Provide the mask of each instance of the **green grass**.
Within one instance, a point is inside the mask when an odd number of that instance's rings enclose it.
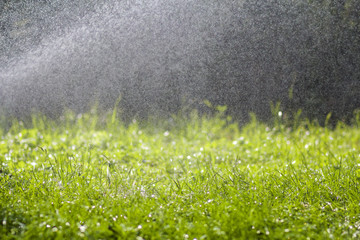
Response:
[[[53,121],[41,116],[34,116],[32,124],[26,127],[20,122],[14,121],[11,128],[0,130],[0,239],[72,239],[76,238],[95,239],[282,239],[347,239],[360,237],[360,137],[359,120],[351,126],[340,124],[333,129],[303,121],[294,128],[288,128],[279,117],[272,127],[260,123],[255,119],[241,128],[220,116],[200,117],[195,113],[185,119],[180,116],[158,122],[122,124],[114,115],[101,120],[91,113],[78,116],[70,114],[58,121]]]

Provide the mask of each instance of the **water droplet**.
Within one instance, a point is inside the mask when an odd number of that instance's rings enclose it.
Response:
[[[79,228],[80,232],[83,232],[81,233],[85,232],[87,227],[83,225],[84,226],[80,226]]]

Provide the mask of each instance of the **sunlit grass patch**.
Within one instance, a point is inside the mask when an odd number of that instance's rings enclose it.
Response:
[[[84,238],[105,239],[114,237],[121,239],[252,239],[357,238],[360,233],[360,187],[360,131],[356,122],[351,126],[340,124],[332,129],[307,122],[300,123],[295,127],[290,127],[280,120],[271,125],[262,124],[254,118],[249,124],[240,127],[221,114],[212,117],[202,116],[192,112],[186,120],[180,116],[160,122],[153,121],[146,124],[135,121],[125,124],[111,114],[102,120],[94,113],[75,115],[69,112],[63,119],[56,121],[47,119],[43,116],[34,116],[32,124],[25,126],[20,122],[14,122],[9,130],[2,129],[0,145],[0,234],[1,238]]]

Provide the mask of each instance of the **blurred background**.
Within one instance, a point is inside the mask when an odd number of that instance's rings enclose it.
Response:
[[[87,111],[96,101],[102,109],[112,108],[117,99],[121,96],[120,104],[125,118],[145,118],[149,115],[168,116],[184,108],[197,109],[201,112],[208,111],[204,99],[215,105],[226,105],[228,114],[240,121],[246,122],[250,112],[254,112],[260,119],[265,120],[271,117],[270,103],[280,102],[282,112],[289,113],[302,109],[303,116],[322,122],[330,111],[333,121],[340,120],[347,121],[360,104],[360,1],[354,0],[203,0],[102,1],[88,0],[40,0],[36,1],[14,0],[0,0],[0,98],[3,114],[21,117],[29,115],[33,110],[57,117],[66,107],[78,112]]]

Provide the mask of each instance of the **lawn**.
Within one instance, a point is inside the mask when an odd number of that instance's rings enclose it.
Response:
[[[69,113],[60,119],[51,120],[39,115],[34,115],[31,123],[13,121],[10,128],[4,124],[0,131],[0,239],[195,239],[343,239],[360,238],[360,121],[355,119],[352,125],[338,124],[335,128],[323,127],[305,120],[290,125],[283,121],[281,114],[272,123],[264,124],[253,118],[251,122],[240,127],[221,114],[212,117],[200,116],[194,113],[187,117],[177,116],[162,121],[149,120],[145,123],[135,121],[125,124],[116,118],[116,113],[102,118],[97,114],[91,113],[80,115]]]

